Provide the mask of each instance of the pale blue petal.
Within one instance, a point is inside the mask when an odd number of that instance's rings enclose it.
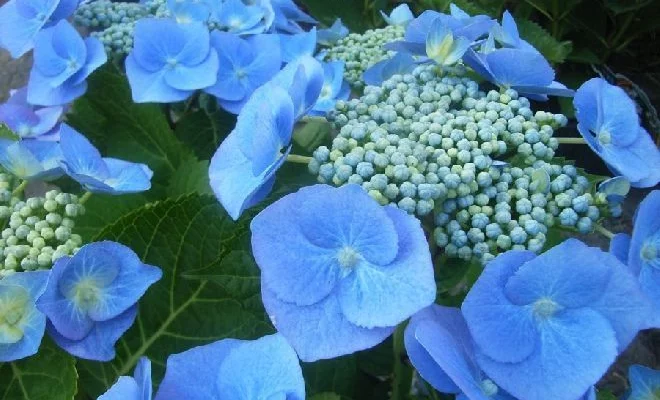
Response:
[[[57,6],[50,16],[49,22],[53,22],[69,18],[77,8],[80,0],[60,0],[57,2]]]
[[[547,86],[551,84],[554,79],[554,72],[545,58],[541,55],[532,52],[513,49],[498,49],[486,55],[486,61],[493,76],[496,84],[508,87],[517,86]]]
[[[629,367],[628,378],[630,382],[631,391],[626,398],[626,400],[651,400],[655,398],[660,390],[660,371],[639,365],[633,365]]]
[[[97,400],[141,400],[140,393],[140,389],[135,379],[131,377],[124,376],[120,376],[117,382],[106,392],[100,396]]]
[[[645,177],[632,181],[631,179],[631,186],[638,188],[650,188],[656,186],[660,181],[660,151],[649,134],[645,129],[640,128],[640,132],[634,143],[627,148],[633,156],[627,159],[634,158],[641,160],[645,164],[642,171],[646,173]]]
[[[119,194],[136,193],[146,191],[151,188],[151,179],[153,173],[149,167],[143,164],[129,162],[112,158],[104,158],[103,160],[107,167],[109,172],[109,177],[102,182],[113,189],[109,193],[111,194]],[[97,188],[104,192],[104,186]]]
[[[631,240],[631,236],[624,233],[620,233],[615,235],[610,241],[610,245],[609,249],[610,253],[614,255],[618,260],[627,265],[628,261],[628,257]]]
[[[39,175],[43,171],[43,167],[37,158],[20,142],[16,142],[5,139],[0,139],[0,165],[9,172],[21,179],[31,179],[31,178]]]
[[[147,72],[155,72],[159,71],[166,65],[168,58],[173,58],[180,54],[183,49],[187,44],[184,25],[179,25],[176,21],[169,19],[152,19],[142,19],[136,23],[134,34],[134,41],[133,50],[129,56],[133,58],[136,65]],[[207,53],[203,53],[202,58],[206,57]]]
[[[36,68],[42,75],[47,77],[53,82],[53,86],[58,86],[76,72],[76,70],[67,70],[67,59],[58,53],[53,46],[54,36],[59,27],[63,27],[61,33],[65,35],[71,34],[70,40],[77,43],[79,39],[75,31],[72,33],[65,28],[66,25],[60,25],[44,30],[38,34],[35,44],[34,55],[34,61],[33,68]],[[79,51],[84,52],[84,47]]]
[[[279,35],[280,39],[282,62],[289,63],[295,61],[302,57],[309,56],[313,56],[316,46],[316,28],[313,28],[308,32],[292,35]]]
[[[126,59],[125,64],[127,76],[131,87],[133,101],[138,103],[153,102],[167,103],[172,102],[182,101],[189,97],[193,91],[187,90],[178,90],[169,86],[165,81],[164,76],[164,71],[149,72],[141,67],[135,60],[132,52]]]
[[[635,142],[638,135],[638,131],[630,127],[635,127],[639,125],[639,118],[637,114],[636,106],[632,99],[628,96],[622,88],[612,85],[601,79],[599,80],[600,86],[597,95],[600,103],[601,123],[596,133],[603,131],[608,132],[611,136],[612,144],[619,146],[628,146]]]
[[[349,34],[348,28],[343,25],[341,18],[337,18],[331,27],[326,29],[319,29],[317,32],[317,40],[320,45],[330,46],[339,40],[345,37]]]
[[[188,66],[181,64],[173,69],[166,70],[164,76],[164,81],[173,88],[184,91],[202,89],[213,85],[216,83],[218,71],[218,56],[214,49],[208,53],[207,59],[193,66]]]
[[[62,124],[60,135],[60,145],[64,159],[63,161],[68,173],[91,176],[101,180],[105,179],[109,176],[109,172],[99,152],[84,136],[65,124]]]
[[[236,101],[241,100],[249,95],[247,85],[246,79],[240,77],[241,71],[245,72],[245,68],[251,63],[255,56],[253,49],[247,41],[234,34],[217,31],[211,33],[211,45],[217,52],[219,61],[218,76],[215,84],[205,89],[205,91],[223,100]]]
[[[381,10],[381,14],[385,21],[390,25],[397,25],[404,26],[414,19],[414,15],[407,4],[401,4],[394,9],[389,16],[382,11]]]
[[[71,79],[71,83],[75,85],[82,83],[94,71],[107,62],[107,56],[103,44],[97,38],[91,37],[87,37],[84,42],[87,50],[85,64]]]
[[[7,2],[4,6],[0,7],[0,46],[8,51],[13,58],[18,58],[29,51],[34,45],[34,40],[37,34],[47,21],[47,16],[51,14],[57,5],[57,0],[50,0],[36,4],[31,4],[40,8],[34,12],[42,12],[46,18],[41,19],[35,18],[26,18],[18,9],[18,0],[12,0]]]
[[[513,86],[511,87],[520,93],[524,94],[531,98],[530,96],[535,94],[542,95],[548,95],[564,97],[570,97],[574,96],[574,91],[568,88],[559,82],[553,81],[552,83],[546,86]]]
[[[295,109],[296,119],[304,116],[307,112],[316,102],[323,87],[324,77],[323,69],[320,63],[312,57],[306,56],[299,59],[295,62],[290,63],[278,73],[274,77],[271,81],[274,84],[287,90],[293,101]]]
[[[137,400],[152,400],[152,381],[151,362],[147,357],[143,356],[139,359],[135,369],[134,374],[134,378],[138,385],[140,389],[140,395]]]
[[[54,128],[59,122],[59,118],[62,116],[64,109],[63,107],[56,106],[54,107],[47,107],[35,110],[34,112],[39,119],[38,124],[32,127],[33,136],[37,136],[41,135],[46,134]]]
[[[493,82],[495,81],[495,78],[490,70],[486,57],[487,55],[482,53],[476,52],[473,48],[468,48],[463,57],[463,62],[474,70],[478,74],[488,81]]]
[[[416,18],[409,23],[405,32],[405,41],[420,44],[424,44],[426,41],[427,35],[434,21],[442,16],[439,12],[431,10],[426,10]]]
[[[43,76],[34,66],[31,71],[28,83],[28,99],[31,104],[42,106],[60,106],[70,103],[85,93],[87,89],[87,85],[85,82],[77,84],[70,79],[66,81],[59,86],[55,87],[51,86],[50,78]]]
[[[502,17],[501,30],[499,29],[496,31],[500,34],[497,36],[497,40],[504,45],[508,47],[518,47],[520,41],[520,37],[516,23],[513,17],[508,10],[505,10]]]
[[[23,327],[23,337],[18,342],[9,344],[0,343],[0,362],[7,362],[22,359],[33,355],[37,353],[45,331],[46,323],[46,316],[37,310],[34,305],[30,305],[23,316],[25,323]]]
[[[233,33],[245,34],[250,33],[259,33],[265,29],[260,23],[264,17],[264,12],[258,7],[245,5],[241,0],[226,0],[222,6],[217,16],[218,23],[225,29]]]

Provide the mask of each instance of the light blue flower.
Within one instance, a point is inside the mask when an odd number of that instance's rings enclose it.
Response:
[[[273,334],[253,341],[232,339],[225,339],[207,345],[195,347],[182,353],[172,355],[168,357],[165,375],[154,400],[184,399],[189,400],[205,400],[209,399],[226,400],[278,399],[297,400],[305,400],[305,384],[299,362],[293,349],[281,335]]]
[[[0,362],[7,362],[24,358],[36,354],[44,334],[46,325],[46,316],[36,309],[35,303],[44,291],[49,277],[49,271],[36,271],[32,272],[19,272],[3,278],[0,282]]]
[[[529,251],[511,251],[504,253],[489,263],[467,296],[462,306],[462,311],[476,346],[478,364],[493,381],[517,398],[530,399],[539,398],[568,399],[581,397],[604,374],[620,352],[625,349],[645,323],[651,312],[649,302],[642,293],[635,279],[615,257],[596,248],[591,248],[574,239],[570,239],[538,256]]]
[[[53,25],[61,20],[68,18],[74,11],[78,4],[78,0],[10,0],[4,6],[0,7],[0,48],[7,49],[13,58],[19,58],[34,47],[36,37],[40,30]]]
[[[211,19],[220,30],[232,33],[244,35],[262,33],[266,31],[267,27],[265,23],[266,11],[257,5],[249,5],[240,0],[225,0],[216,6]]]
[[[102,158],[97,149],[82,135],[67,125],[62,123],[60,144],[63,157],[61,165],[67,175],[82,185],[90,192],[111,194],[115,195],[142,192],[150,189],[153,173],[147,165],[111,158]]]
[[[363,81],[368,85],[379,86],[386,80],[397,74],[403,75],[412,72],[417,65],[414,58],[409,54],[404,52],[400,52],[393,57],[379,62],[367,69],[363,74]]]
[[[35,138],[41,140],[59,140],[59,121],[64,111],[64,107],[60,106],[46,107],[41,107],[32,105],[27,102],[27,87],[11,92],[11,96],[6,103],[0,105],[0,121],[6,124],[9,128],[23,139]]]
[[[434,61],[439,65],[444,66],[452,65],[459,61],[471,44],[471,40],[464,37],[455,37],[451,30],[444,23],[441,19],[436,19],[431,27],[426,40],[426,56]]]
[[[350,33],[347,27],[343,25],[341,18],[337,18],[333,24],[330,28],[322,29],[317,30],[317,41],[319,45],[327,46],[331,46],[339,40],[345,37]]]
[[[434,305],[413,316],[405,332],[405,347],[412,363],[421,376],[440,392],[459,395],[456,399],[463,400],[484,400],[488,399],[507,400],[515,400],[485,375],[478,365],[476,359],[474,343],[460,309]]]
[[[37,302],[37,308],[48,317],[48,332],[58,345],[68,352],[80,358],[102,361],[109,361],[115,357],[114,344],[119,338],[133,323],[137,310],[136,303],[151,285],[162,277],[162,273],[159,268],[142,263],[138,257],[130,248],[115,242],[104,241],[85,245],[72,257],[65,256],[57,260],[53,266],[47,288]]]
[[[273,27],[275,31],[283,33],[288,33],[292,34],[304,32],[299,23],[311,25],[317,24],[316,20],[304,12],[291,0],[270,0],[274,13]]]
[[[178,23],[202,22],[203,23],[207,22],[211,14],[211,6],[208,2],[201,0],[167,0],[167,8]]]
[[[304,56],[313,56],[316,48],[317,38],[316,28],[312,28],[309,32],[305,32],[294,34],[279,34],[281,50],[282,61],[286,63],[293,62]]]
[[[538,53],[537,49],[525,40],[521,39],[518,30],[517,25],[513,17],[508,10],[505,10],[502,17],[502,21],[501,25],[496,25],[492,28],[494,33],[493,38],[501,45],[508,48],[512,48],[531,51]]]
[[[91,37],[83,39],[77,31],[66,20],[62,20],[53,27],[45,29],[38,34],[36,38],[34,52],[34,62],[28,82],[28,102],[35,105],[48,106],[64,105],[83,95],[87,89],[86,79],[95,70],[105,63],[107,59],[103,45],[98,39]]]
[[[414,19],[414,16],[408,5],[404,3],[400,5],[393,9],[389,16],[385,12],[381,11],[380,12],[383,18],[387,23],[388,25],[403,26],[407,25],[410,21]]]
[[[262,272],[262,300],[273,324],[291,344],[303,362],[336,357],[375,346],[389,336],[397,325],[434,301],[436,292],[432,263],[425,236],[418,220],[395,207],[382,207],[358,185],[350,184],[338,188],[322,185],[306,187],[273,203],[254,218],[251,223],[253,255]]]
[[[649,368],[639,365],[633,365],[629,367],[628,378],[630,382],[630,391],[625,398],[628,400],[654,400],[660,398],[660,371]]]
[[[133,377],[124,376],[120,376],[117,382],[106,392],[96,400],[152,400],[152,394],[151,361],[145,357],[141,357],[136,365]]]
[[[200,23],[177,24],[173,19],[142,19],[136,23],[134,35],[134,46],[125,63],[127,76],[131,87],[133,100],[138,103],[147,102],[175,102],[184,100],[196,90],[205,88],[215,84],[218,71],[218,55],[210,44],[210,35],[206,26]]]
[[[301,118],[308,113],[316,102],[322,89],[325,80],[323,67],[314,57],[304,56],[288,64],[272,79],[272,83],[286,90],[293,101],[294,107],[294,113],[296,120]]]
[[[234,114],[238,114],[254,91],[268,81],[280,70],[282,63],[279,48],[279,42],[277,37],[273,35],[255,35],[246,40],[234,34],[215,31],[211,33],[211,46],[217,51],[219,58],[219,66],[216,84],[203,90],[217,97],[220,105],[226,110]]]
[[[329,111],[333,110],[335,105],[338,100],[347,100],[350,95],[350,88],[347,81],[344,80],[344,73],[345,65],[343,61],[332,61],[323,64],[324,76],[324,83],[317,101],[309,112],[310,115],[325,116]]]
[[[574,100],[579,131],[593,151],[597,153],[616,173],[628,179],[633,187],[652,187],[660,182],[660,152],[647,131],[641,127],[634,103],[621,88],[611,85],[601,78],[594,78],[584,83],[577,91]]]
[[[64,174],[60,164],[63,158],[59,144],[55,142],[30,140],[20,141],[14,141],[6,139],[0,139],[0,165],[8,172],[22,180],[51,180],[59,178]]]

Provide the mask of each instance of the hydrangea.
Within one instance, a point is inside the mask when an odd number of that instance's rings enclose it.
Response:
[[[272,204],[254,218],[251,223],[253,254],[262,272],[262,300],[273,324],[291,344],[303,361],[311,361],[339,356],[375,346],[391,334],[395,326],[434,301],[436,290],[431,259],[424,233],[418,220],[393,207],[381,207],[357,185],[349,185],[339,188],[322,185],[315,185],[286,196]]]
[[[414,15],[407,4],[402,4],[393,9],[389,16],[385,12],[381,11],[381,14],[384,20],[390,25],[394,25],[403,26],[407,25],[410,21],[414,19]]]
[[[660,371],[649,368],[639,365],[633,365],[629,367],[628,378],[630,382],[630,390],[625,399],[628,400],[650,400],[658,398],[660,394]]]
[[[78,4],[78,0],[48,0],[44,1],[34,0],[10,0],[0,8],[0,47],[8,50],[12,57],[19,58],[34,47],[37,35],[41,30],[69,17],[74,11]]]
[[[504,47],[525,50],[538,53],[538,50],[529,43],[520,37],[516,23],[513,17],[508,10],[505,10],[503,14],[501,24],[493,27],[493,39]]]
[[[451,30],[445,25],[441,19],[436,19],[431,27],[426,40],[426,56],[442,66],[448,65],[452,65],[459,61],[472,42],[464,37],[455,37]]]
[[[213,15],[211,18],[214,23],[216,28],[227,32],[244,35],[263,33],[267,28],[264,21],[265,17],[265,10],[256,5],[249,5],[240,0],[224,0],[215,5]]]
[[[62,20],[52,27],[41,31],[36,38],[34,53],[34,63],[29,78],[27,99],[30,104],[45,106],[56,106],[66,104],[83,95],[87,89],[86,79],[95,70],[105,63],[107,59],[102,43],[96,38],[90,37],[83,39],[77,31],[66,20]]]
[[[138,103],[147,102],[173,102],[185,100],[196,90],[206,88],[216,83],[219,66],[218,53],[210,46],[210,38],[208,29],[200,23],[178,24],[175,20],[163,19],[142,19],[136,23],[134,38],[134,46],[125,63],[127,76],[131,87],[133,100]]]
[[[152,394],[151,361],[145,357],[140,357],[135,368],[134,377],[120,376],[117,382],[106,392],[96,400],[152,400]]]
[[[130,248],[115,242],[105,241],[89,244],[82,247],[78,253],[72,257],[62,257],[55,262],[45,292],[37,301],[37,308],[48,317],[48,332],[57,344],[68,352],[81,358],[107,362],[115,357],[114,345],[119,338],[133,323],[137,313],[137,302],[151,285],[162,277],[160,268],[142,263],[138,257]]]
[[[349,30],[342,22],[341,18],[337,18],[333,24],[329,28],[323,29],[319,29],[317,32],[317,41],[319,45],[330,46],[334,44],[341,39],[345,37],[349,34]]]
[[[46,107],[41,107],[32,105],[27,102],[27,86],[18,90],[12,91],[9,100],[0,106],[0,122],[4,123],[22,139],[57,140],[59,136],[58,128],[60,119],[64,111],[64,107],[60,106]]]
[[[622,204],[630,190],[631,186],[630,182],[624,176],[617,176],[605,180],[598,185],[597,196],[603,196],[609,208],[610,213],[613,217],[617,217],[621,216],[622,210]]]
[[[593,78],[586,82],[577,90],[574,100],[579,131],[591,149],[596,153],[618,174],[627,178],[633,187],[652,187],[660,182],[660,151],[654,143],[647,131],[641,127],[634,103],[621,88],[611,85],[601,78]]]
[[[309,56],[313,56],[316,48],[317,40],[317,36],[316,28],[312,28],[309,32],[305,32],[294,34],[279,34],[280,45],[282,61],[286,63],[294,62],[295,61],[302,57]]]
[[[82,135],[67,125],[62,123],[60,144],[63,158],[61,164],[66,174],[86,188],[89,192],[111,194],[115,195],[142,192],[150,189],[153,173],[149,167],[143,164],[130,162],[113,158],[102,158],[98,150]]]
[[[27,180],[51,180],[56,179],[63,175],[61,164],[63,157],[59,144],[55,142],[39,141],[32,140],[26,141],[14,141],[6,139],[0,139],[0,165],[8,172],[20,179]]]
[[[333,109],[337,100],[347,100],[350,95],[350,88],[348,84],[344,79],[344,63],[339,61],[323,63],[324,77],[324,83],[317,101],[309,112],[310,115],[316,115],[323,116]]]
[[[226,339],[206,345],[193,348],[182,353],[172,355],[168,357],[165,375],[154,400],[184,399],[189,400],[205,400],[209,399],[228,400],[274,399],[301,400],[305,399],[305,384],[297,356],[291,347],[281,335],[274,334],[252,341],[232,339]]]
[[[211,7],[206,1],[192,0],[167,0],[167,7],[171,14],[178,23],[206,22],[209,18],[211,13]],[[228,4],[231,1],[227,1]]]
[[[366,85],[379,86],[385,81],[396,75],[403,75],[412,72],[416,65],[415,59],[407,53],[397,53],[394,57],[380,61],[366,70],[363,75],[363,80]]]
[[[220,105],[226,110],[237,115],[254,91],[268,81],[280,70],[282,63],[279,51],[279,44],[276,37],[272,35],[255,35],[249,39],[245,39],[233,34],[215,31],[211,35],[211,46],[217,51],[219,58],[219,69],[216,83],[203,90],[217,97]]]
[[[270,0],[274,14],[273,27],[276,31],[280,32],[293,34],[303,32],[303,30],[299,24],[301,23],[310,25],[314,25],[318,22],[315,19],[304,12],[295,4],[293,0]]]
[[[46,327],[46,316],[37,310],[35,303],[44,291],[49,278],[49,271],[27,272],[15,273],[0,280],[0,362],[7,362],[24,358],[37,353]]]
[[[650,306],[640,290],[634,278],[615,257],[596,248],[590,248],[575,239],[570,239],[539,256],[527,251],[512,251],[502,254],[489,263],[467,296],[462,306],[462,311],[477,348],[477,363],[499,385],[518,398],[546,398],[567,399],[580,397],[603,375],[619,353],[624,350],[644,324],[650,313]]]

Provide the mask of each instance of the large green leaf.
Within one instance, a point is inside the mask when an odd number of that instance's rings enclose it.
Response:
[[[209,160],[225,137],[229,134],[236,124],[236,117],[221,109],[216,110],[212,112],[208,112],[204,109],[200,109],[186,115],[176,123],[175,132],[176,136],[184,143],[194,150],[196,156],[203,160]]]
[[[344,24],[353,32],[362,32],[370,27],[366,16],[367,12],[364,8],[365,2],[362,0],[347,0],[339,1],[317,0],[301,0],[300,2],[307,8],[313,17],[320,21],[323,25],[330,26],[336,18],[341,18]]]
[[[168,197],[174,198],[183,195],[192,193],[205,194],[213,194],[210,186],[209,175],[209,160],[198,161],[193,159],[186,163],[173,175],[167,190]]]
[[[249,236],[247,219],[233,222],[212,196],[189,195],[176,200],[172,199],[144,206],[125,216],[106,228],[96,239],[114,240],[129,246],[147,263],[161,267],[163,278],[150,288],[140,302],[137,320],[117,344],[117,357],[111,363],[80,362],[81,383],[86,392],[94,396],[105,390],[121,375],[129,374],[140,357],[147,356],[152,360],[154,381],[158,383],[162,377],[167,356],[227,337],[253,339],[273,331],[261,303],[259,272],[254,262],[226,262],[227,256],[244,247]],[[217,278],[215,283],[205,279],[188,279],[185,275],[200,269]]]
[[[37,354],[28,358],[8,363],[0,363],[0,398],[9,400],[13,399],[34,400],[72,400],[77,392],[77,374],[75,366],[75,359],[54,345],[49,339],[45,337]]]
[[[76,218],[75,223],[74,232],[82,236],[84,242],[89,242],[105,228],[109,224],[114,222],[124,215],[142,206],[148,202],[147,198],[142,194],[136,194],[117,196],[98,194],[93,194],[85,204],[85,214]]]
[[[303,372],[305,379],[307,396],[311,396],[320,393],[331,392],[341,395],[342,399],[347,398],[352,399],[354,395],[357,375],[357,360],[355,355],[348,355],[328,360],[322,360],[312,363],[307,363],[303,364]]]
[[[572,50],[572,43],[569,41],[559,41],[543,28],[537,24],[529,20],[519,19],[517,23],[520,34],[520,36],[531,44],[545,56],[551,63],[563,63]]]

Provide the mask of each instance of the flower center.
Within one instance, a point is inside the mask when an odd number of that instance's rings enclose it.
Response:
[[[351,247],[347,246],[339,250],[337,257],[339,264],[344,268],[348,269],[352,268],[359,263],[361,257],[358,252]]]
[[[166,68],[171,69],[173,69],[177,67],[178,63],[177,59],[171,57],[166,60]]]
[[[101,296],[100,290],[94,281],[87,279],[79,282],[76,286],[74,290],[74,294],[73,298],[75,303],[81,308],[86,310],[94,306],[99,300]]]
[[[647,264],[655,268],[660,269],[660,234],[656,234],[646,239],[641,248],[640,253],[641,259]]]
[[[68,70],[73,71],[77,70],[79,67],[78,63],[77,61],[73,59],[69,59],[67,62],[67,66]]]
[[[324,85],[321,91],[320,97],[322,98],[326,98],[330,97],[332,92],[332,87],[331,89],[330,85]]]
[[[245,70],[241,69],[239,69],[235,71],[236,75],[239,79],[240,79],[244,78],[247,74]]]
[[[598,139],[601,144],[606,145],[611,143],[611,135],[610,133],[606,131],[603,131],[598,134]]]
[[[29,126],[25,124],[22,124],[18,127],[17,132],[20,135],[18,136],[24,137],[30,135],[32,132],[32,127]]]
[[[232,18],[230,18],[228,22],[228,26],[233,29],[237,29],[241,28],[242,24],[242,22],[240,18],[234,17]]]
[[[546,319],[552,316],[559,310],[560,306],[556,302],[549,298],[545,297],[540,299],[533,303],[533,311],[536,316],[543,319]]]
[[[485,396],[490,397],[495,395],[498,391],[498,387],[493,381],[489,379],[486,379],[482,381],[480,385],[483,392]]]

